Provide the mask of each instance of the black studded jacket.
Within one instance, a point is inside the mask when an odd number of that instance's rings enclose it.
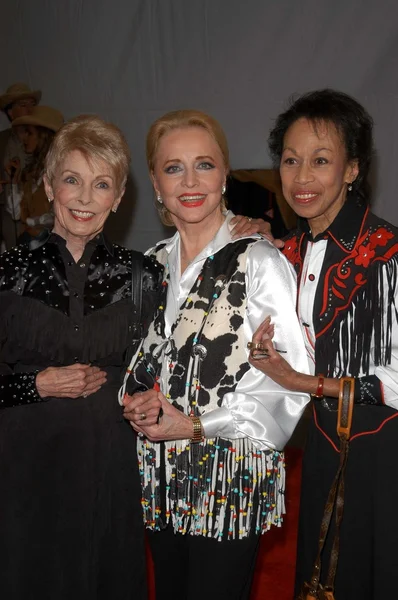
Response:
[[[42,401],[36,390],[35,381],[37,372],[51,366],[65,366],[76,362],[100,366],[105,369],[115,367],[120,373],[132,350],[132,341],[135,322],[134,307],[132,300],[132,261],[138,258],[131,251],[119,246],[110,244],[102,233],[88,243],[79,262],[75,263],[66,246],[64,239],[53,233],[46,232],[28,245],[22,245],[0,255],[0,407],[5,408]],[[144,332],[151,319],[157,298],[163,268],[151,258],[144,256],[142,325]]]

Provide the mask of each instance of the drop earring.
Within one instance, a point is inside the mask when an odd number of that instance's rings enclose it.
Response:
[[[222,194],[223,196],[226,192],[226,187],[225,183],[222,187]]]
[[[157,199],[157,203],[158,202],[161,204],[163,204],[163,201],[160,194],[157,194],[156,199]]]
[[[353,187],[351,182],[348,186],[348,188],[347,188],[349,192],[351,192]]]

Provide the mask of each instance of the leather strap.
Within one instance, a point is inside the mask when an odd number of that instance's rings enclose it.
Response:
[[[132,250],[132,263],[131,267],[132,279],[132,300],[134,315],[135,316],[134,323],[133,340],[141,340],[143,331],[142,324],[142,293],[143,263],[144,257],[142,253]]]
[[[354,401],[355,383],[355,379],[350,377],[342,377],[340,383],[340,389],[338,405],[337,432],[340,439],[344,438],[348,440],[349,439],[351,430]]]
[[[334,584],[338,561],[340,529],[343,515],[345,483],[345,472],[349,448],[349,439],[351,430],[354,401],[355,378],[344,377],[340,381],[340,388],[338,408],[337,431],[340,441],[340,459],[339,466],[328,496],[321,524],[318,551],[313,573],[306,597],[308,599],[317,598],[334,599]],[[321,565],[322,554],[334,510],[335,512],[335,532],[332,546],[326,583],[323,588],[320,583]]]

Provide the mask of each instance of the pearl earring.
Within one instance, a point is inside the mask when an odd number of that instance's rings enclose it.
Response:
[[[157,194],[157,198],[156,196],[157,202],[159,202],[161,204],[163,204],[163,201],[160,194]]]
[[[48,197],[48,202],[50,203],[54,200],[52,198]]]
[[[116,213],[117,211],[117,207],[113,207],[112,210],[113,213]]]
[[[225,183],[222,187],[222,194],[223,196],[226,192],[226,188]]]
[[[352,184],[349,184],[348,187],[348,191],[350,191],[351,192],[353,187]]]

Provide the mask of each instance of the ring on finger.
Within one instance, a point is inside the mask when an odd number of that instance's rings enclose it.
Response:
[[[253,360],[261,360],[259,359],[269,358],[270,355],[269,354],[266,350],[258,351],[252,349],[250,352],[250,358]]]
[[[83,392],[83,397],[86,398],[87,398],[88,394],[85,392],[84,394]]]
[[[246,220],[250,223],[252,221],[252,217],[246,216],[245,215]]]
[[[146,420],[147,416],[145,412],[142,412],[140,415],[140,420],[142,421]]]
[[[262,342],[256,342],[258,343],[252,342],[248,342],[247,344],[247,348],[251,350],[264,350],[264,346]]]

